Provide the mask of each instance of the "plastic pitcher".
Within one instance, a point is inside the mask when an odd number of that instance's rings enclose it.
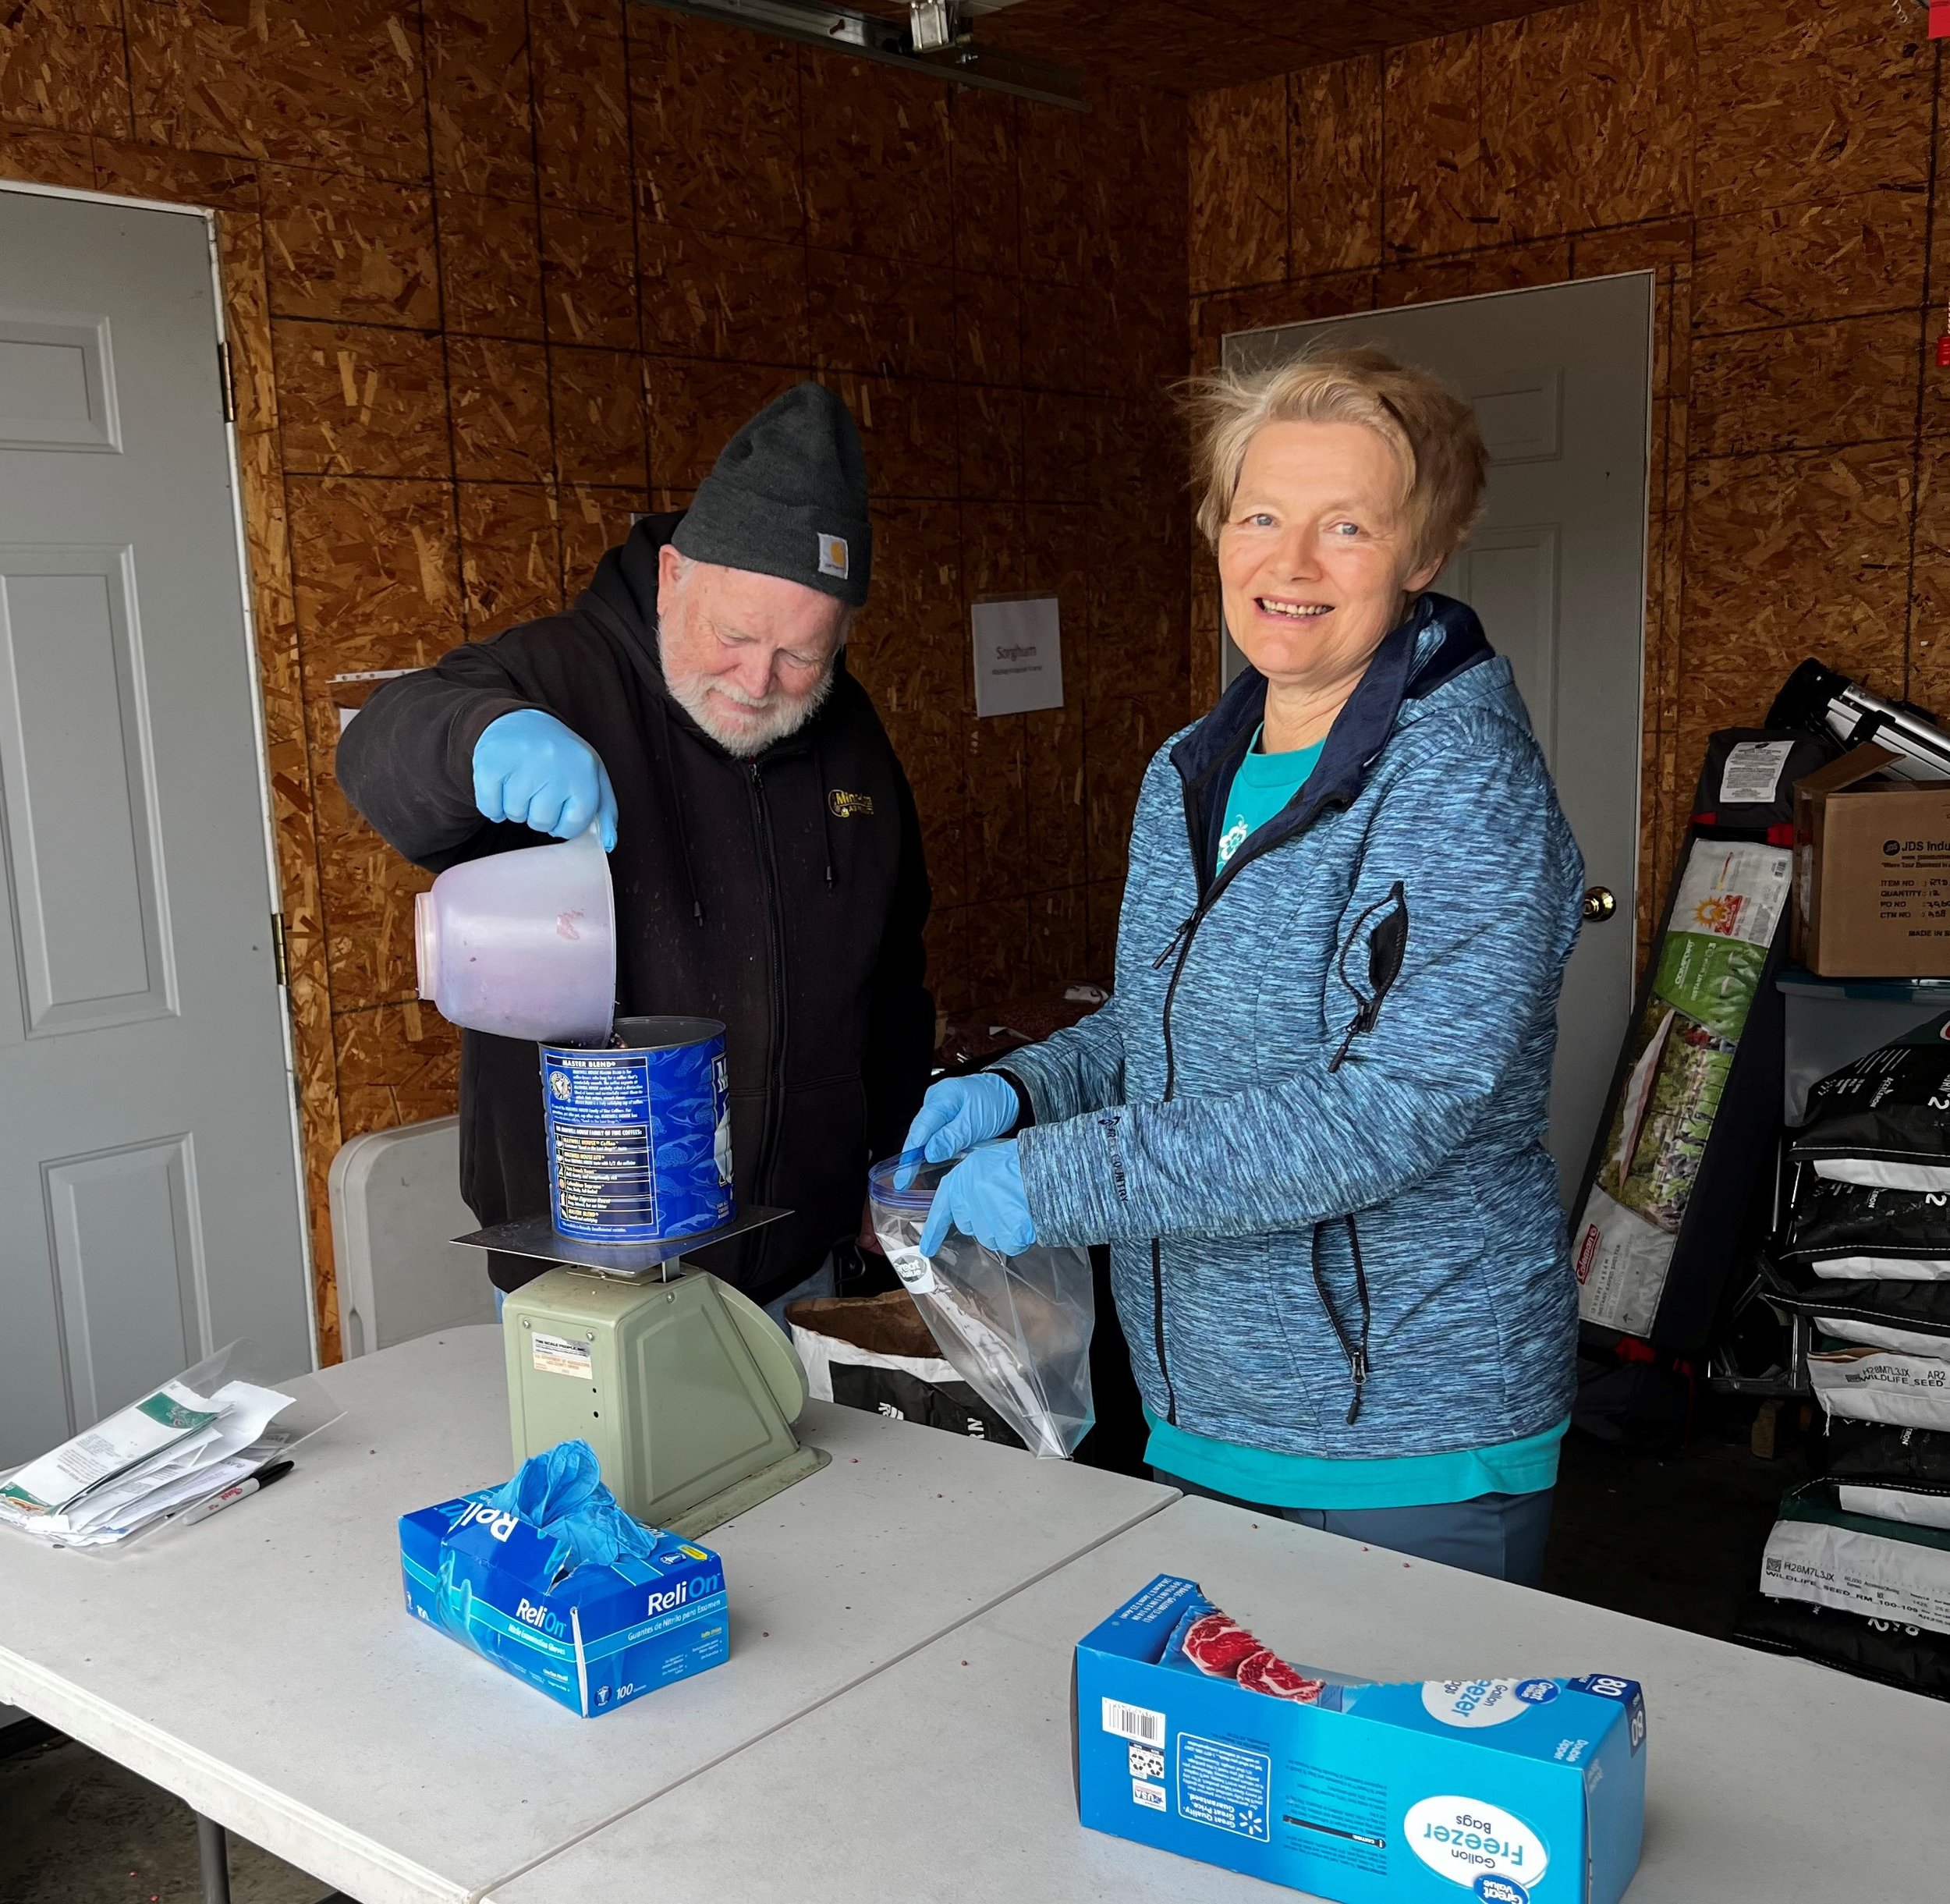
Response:
[[[448,1021],[470,1029],[523,1040],[580,1045],[607,1044],[615,1011],[616,955],[613,893],[607,856],[593,830],[573,841],[496,853],[448,868],[415,902],[415,930],[419,997],[431,1001]]]

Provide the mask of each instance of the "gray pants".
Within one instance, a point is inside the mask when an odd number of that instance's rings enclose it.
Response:
[[[1554,1488],[1519,1494],[1490,1493],[1459,1502],[1409,1507],[1350,1509],[1276,1508],[1239,1500],[1154,1468],[1154,1479],[1191,1495],[1213,1499],[1380,1548],[1526,1586],[1540,1586],[1553,1502]]]

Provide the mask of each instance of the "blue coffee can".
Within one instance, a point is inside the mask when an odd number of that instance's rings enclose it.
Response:
[[[613,1044],[604,1049],[543,1044],[541,1055],[553,1224],[564,1235],[607,1243],[662,1242],[716,1229],[735,1216],[724,1026],[714,1019],[682,1017],[622,1017],[615,1020]]]

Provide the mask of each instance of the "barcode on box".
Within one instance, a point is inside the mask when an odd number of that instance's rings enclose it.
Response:
[[[1132,1706],[1107,1697],[1102,1700],[1102,1728],[1105,1732],[1147,1745],[1162,1746],[1165,1739],[1165,1716],[1162,1712]]]

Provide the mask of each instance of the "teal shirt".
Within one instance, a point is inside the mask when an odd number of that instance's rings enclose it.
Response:
[[[1324,740],[1306,748],[1270,754],[1259,751],[1264,729],[1255,732],[1252,746],[1240,763],[1227,796],[1225,823],[1218,849],[1216,870],[1222,870],[1251,832],[1279,813],[1305,784],[1321,756]]]
[[[1275,1452],[1197,1434],[1172,1426],[1145,1410],[1150,1431],[1145,1458],[1151,1467],[1222,1494],[1268,1507],[1341,1509],[1414,1507],[1456,1502],[1488,1493],[1525,1494],[1551,1487],[1556,1480],[1560,1444],[1569,1425],[1569,1416],[1538,1434],[1484,1449],[1387,1459],[1332,1459]]]
[[[1488,1448],[1392,1459],[1352,1460],[1286,1455],[1193,1434],[1165,1423],[1147,1410],[1149,1465],[1216,1491],[1271,1507],[1338,1509],[1411,1507],[1455,1502],[1489,1493],[1525,1494],[1553,1487],[1568,1418],[1540,1433]],[[1221,870],[1254,831],[1278,814],[1303,786],[1317,761],[1324,744],[1270,755],[1260,751],[1263,728],[1239,764],[1228,794],[1216,868]]]

